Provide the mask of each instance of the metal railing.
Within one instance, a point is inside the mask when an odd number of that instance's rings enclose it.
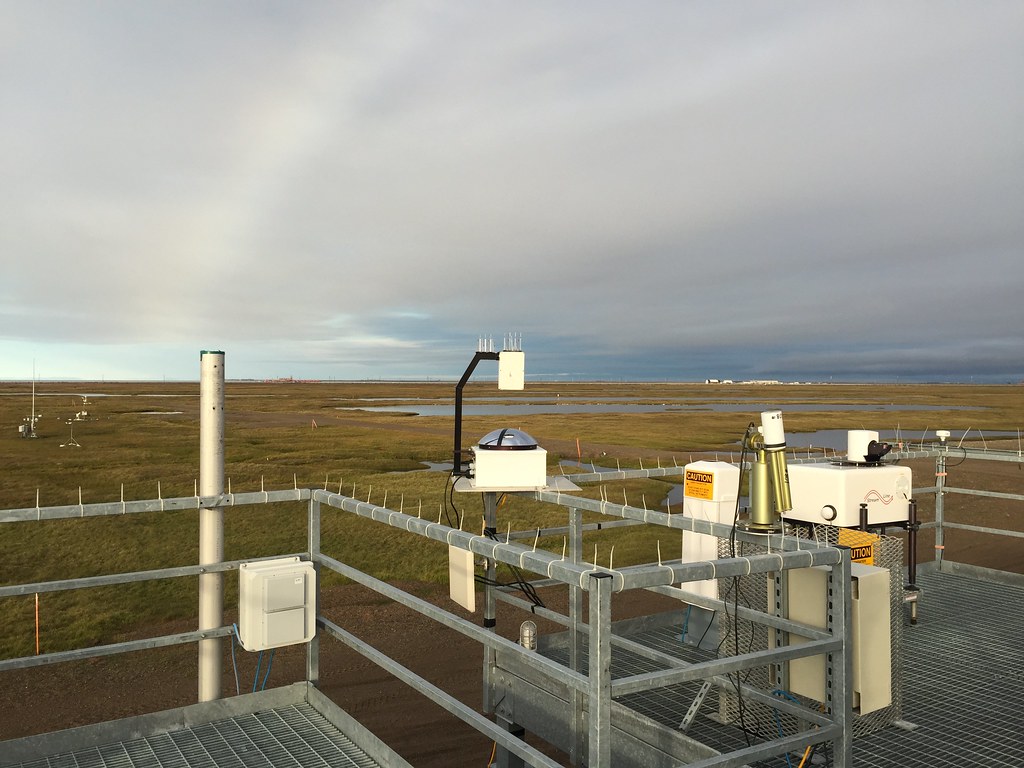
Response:
[[[494,695],[500,676],[510,672],[568,692],[567,750],[576,764],[610,765],[622,727],[649,729],[656,726],[622,710],[616,698],[694,679],[725,686],[734,672],[781,663],[804,655],[827,654],[834,658],[829,670],[837,700],[825,715],[776,697],[751,685],[742,687],[743,695],[796,717],[815,728],[721,756],[675,733],[672,738],[682,757],[699,765],[735,765],[790,751],[811,741],[833,740],[837,766],[849,756],[848,658],[844,629],[849,616],[836,610],[831,631],[794,623],[781,616],[738,606],[739,617],[806,638],[809,642],[691,664],[616,634],[610,619],[612,601],[634,590],[648,589],[712,611],[724,608],[723,601],[686,591],[686,582],[820,566],[831,568],[839,605],[848,605],[846,590],[849,563],[840,550],[785,536],[758,537],[770,553],[693,563],[669,561],[613,569],[586,562],[581,551],[584,530],[650,525],[728,538],[732,527],[659,511],[553,491],[528,492],[522,495],[566,509],[568,525],[539,532],[545,535],[567,534],[572,547],[566,555],[530,546],[538,531],[511,532],[505,536],[478,535],[336,493],[296,487],[282,490],[0,510],[0,523],[21,523],[297,502],[308,503],[308,547],[303,556],[482,644],[486,650],[485,682],[491,692],[481,714],[345,630],[325,615],[316,619],[322,635],[333,637],[376,663],[497,743],[500,757],[513,755],[531,765],[557,765],[517,737],[514,716]],[[569,590],[568,614],[537,607],[491,586],[485,587],[483,627],[385,583],[321,551],[320,522],[326,506],[484,557],[490,570],[499,562],[537,574],[540,586],[560,585]],[[958,530],[1024,539],[1020,531],[950,521],[944,500],[948,493],[1023,502],[1024,494],[959,487],[949,481],[950,470],[965,459],[1021,463],[1021,452],[938,445],[904,449],[891,456],[898,460],[934,459],[935,483],[914,488],[915,496],[934,494],[935,519],[921,525],[935,530],[937,564],[952,566],[943,553],[947,530]],[[524,648],[493,631],[497,600],[514,605],[567,627],[571,646],[568,667]],[[269,557],[1,586],[0,598],[236,571],[241,563]],[[228,637],[233,628],[221,627],[30,656],[0,660],[0,672]],[[617,647],[660,663],[662,670],[610,679],[610,654]],[[681,466],[569,476],[577,481],[681,476]],[[320,635],[307,646],[307,680],[318,681]],[[599,513],[607,521],[583,524],[583,512]],[[592,620],[583,622],[585,595]],[[484,499],[493,521],[494,499]]]
[[[720,755],[678,733],[670,735],[682,752],[674,760],[697,757],[699,766],[730,766],[772,755],[779,755],[810,742],[833,741],[836,766],[849,765],[849,680],[852,661],[845,634],[849,621],[849,559],[841,550],[787,537],[773,541],[771,554],[713,560],[701,563],[663,562],[612,569],[586,562],[582,556],[582,514],[586,509],[623,520],[728,537],[729,526],[561,493],[533,492],[524,495],[566,508],[573,545],[569,555],[549,552],[511,537],[479,535],[324,490],[298,489],[1,510],[0,523],[71,519],[305,501],[308,505],[308,551],[301,556],[394,600],[485,646],[484,680],[489,691],[497,690],[499,670],[512,670],[551,689],[565,689],[573,706],[565,741],[576,765],[584,759],[592,767],[611,766],[626,720],[635,731],[658,727],[624,711],[614,698],[691,679],[724,682],[728,674],[804,656],[827,654],[833,702],[826,715],[781,700],[747,685],[742,693],[797,716],[818,729],[759,743],[748,749]],[[343,511],[484,557],[491,575],[497,562],[535,573],[543,584],[569,588],[569,615],[558,618],[575,638],[574,660],[589,657],[586,669],[564,666],[495,633],[496,601],[517,602],[492,586],[485,587],[483,627],[377,579],[321,551],[321,515],[324,507]],[[788,570],[821,565],[831,569],[835,598],[828,631],[738,606],[743,617],[807,638],[808,642],[694,664],[644,648],[612,631],[611,612],[612,600],[639,589],[651,589],[713,610],[726,608],[723,601],[685,592],[685,582]],[[314,683],[320,678],[320,636],[330,636],[351,647],[497,743],[499,766],[515,758],[535,766],[558,765],[518,737],[513,716],[488,695],[481,714],[353,635],[326,615],[317,615],[318,634],[307,647],[306,678]],[[251,559],[1,586],[0,598],[233,571]],[[1,671],[230,637],[234,630],[229,626],[17,658],[0,660]],[[611,679],[611,647],[634,649],[663,664],[663,671]],[[590,620],[583,622],[583,595],[589,595]],[[493,520],[495,499],[484,498]]]
[[[613,764],[612,711],[623,715],[614,698],[693,680],[711,680],[723,686],[729,674],[809,656],[827,654],[826,672],[833,698],[826,714],[784,701],[751,686],[743,686],[743,695],[775,707],[818,728],[722,755],[652,722],[632,717],[637,730],[662,730],[682,752],[673,758],[710,766],[742,765],[750,760],[782,754],[813,742],[833,741],[837,765],[849,765],[849,685],[851,657],[848,650],[850,560],[843,550],[792,537],[736,534],[760,543],[769,540],[770,553],[693,563],[663,562],[612,569],[582,559],[582,512],[589,511],[646,524],[725,537],[734,534],[728,525],[551,491],[525,492],[523,496],[563,507],[569,512],[570,552],[562,555],[518,543],[516,534],[500,537],[472,533],[338,494],[313,491],[313,520],[320,518],[317,505],[324,504],[485,557],[492,582],[494,564],[499,562],[538,574],[546,586],[561,585],[569,589],[569,616],[527,604],[485,585],[483,627],[494,628],[498,599],[566,625],[572,643],[569,667],[551,661],[452,614],[406,595],[321,553],[312,553],[314,561],[427,615],[485,644],[485,712],[501,722],[497,765],[505,765],[502,749],[538,765],[548,765],[541,756],[524,754],[519,740],[507,736],[523,725],[515,711],[531,710],[538,720],[555,721],[570,705],[561,745],[575,764],[605,766]],[[737,610],[743,618],[807,638],[807,642],[693,664],[613,634],[610,616],[613,595],[649,588],[710,610]],[[725,601],[685,591],[686,582],[781,572],[817,565],[830,568],[833,597],[828,612],[828,631],[744,607],[727,607]],[[512,673],[542,689],[559,688],[568,691],[568,701],[550,701],[539,696],[506,709],[499,706],[498,679]],[[611,646],[637,651],[664,666],[664,670],[611,680]],[[325,622],[327,631],[379,663],[379,659],[363,642]],[[479,723],[479,713],[449,700],[445,707],[473,726]],[[401,676],[423,694],[437,696],[435,688],[402,669]],[[495,494],[484,494],[485,526],[494,530]],[[590,622],[582,622],[583,593],[589,594]],[[578,662],[584,651],[589,661],[584,675]],[[650,735],[645,742],[652,747],[660,740]],[[626,764],[619,755],[614,764]]]
[[[913,492],[916,497],[932,495],[934,499],[934,520],[921,523],[921,529],[933,529],[935,537],[935,564],[940,570],[955,571],[968,571],[1000,580],[1024,583],[1024,577],[995,570],[974,564],[960,563],[950,560],[946,555],[946,531],[960,530],[1001,537],[1024,539],[1024,531],[952,521],[948,519],[949,511],[946,505],[946,495],[957,495],[1024,502],[1024,494],[985,490],[954,486],[949,482],[950,471],[966,460],[1024,464],[1024,452],[984,448],[966,447],[944,443],[905,448],[890,455],[897,460],[934,459],[935,464],[934,483],[926,486],[914,487]]]

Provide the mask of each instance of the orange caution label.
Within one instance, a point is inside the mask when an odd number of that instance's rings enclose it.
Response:
[[[880,539],[879,535],[861,531],[843,528],[839,530],[837,543],[851,548],[851,561],[870,565],[874,564],[874,546]]]
[[[714,473],[707,471],[687,469],[684,476],[684,494],[686,497],[706,500],[713,500],[714,496]]]

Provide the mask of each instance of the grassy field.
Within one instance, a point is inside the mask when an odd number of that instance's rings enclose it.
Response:
[[[931,385],[715,386],[689,384],[561,383],[528,385],[527,394],[556,402],[576,398],[597,403],[616,397],[638,398],[632,402],[697,405],[750,399],[751,412],[675,411],[633,414],[549,414],[515,417],[510,425],[495,417],[466,417],[463,427],[465,445],[498,426],[526,429],[549,452],[549,472],[563,457],[626,467],[681,464],[703,452],[735,452],[740,436],[763,402],[785,409],[788,402],[865,404],[860,411],[795,410],[785,415],[789,434],[820,429],[899,429],[916,439],[930,429],[1016,430],[1021,424],[1024,387]],[[234,492],[320,486],[378,503],[436,517],[446,495],[446,473],[423,471],[421,463],[451,460],[452,419],[338,409],[366,404],[361,398],[376,398],[375,406],[411,397],[437,403],[451,403],[451,383],[227,383],[226,475]],[[1,509],[194,495],[199,464],[198,383],[42,383],[37,385],[38,440],[19,439],[17,427],[31,410],[29,384],[0,384],[0,450],[5,458],[0,493]],[[169,512],[115,518],[0,525],[0,556],[4,585],[189,564],[198,560],[198,513]],[[196,580],[188,579],[43,595],[41,608],[43,651],[108,642],[143,625],[196,615]],[[329,513],[323,523],[323,550],[383,579],[442,581],[447,575],[446,551],[436,544],[338,512]],[[302,551],[305,547],[305,504],[231,509],[224,514],[227,559]],[[588,559],[596,543],[602,565],[615,545],[615,565],[654,560],[659,542],[667,558],[679,542],[661,529],[594,536],[585,543]],[[25,597],[0,600],[0,657],[34,652],[34,600]],[[501,529],[564,524],[563,512],[516,498],[501,508]],[[658,508],[669,487],[662,481],[637,481],[607,487],[610,498]],[[463,500],[467,529],[481,525],[479,499]],[[500,399],[492,383],[469,385],[466,396]],[[874,410],[871,405],[934,406],[940,410]],[[226,578],[226,605],[233,605],[236,579]],[[69,425],[68,420],[84,409],[89,415]],[[560,551],[561,540],[541,544]],[[68,445],[73,427],[78,447]]]

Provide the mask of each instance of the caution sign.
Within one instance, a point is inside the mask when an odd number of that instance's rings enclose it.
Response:
[[[707,471],[691,469],[686,469],[684,477],[684,496],[691,498],[709,500],[714,500],[714,473]]]
[[[837,544],[851,548],[851,561],[869,565],[874,565],[874,553],[875,545],[880,539],[879,535],[851,529],[840,529]]]

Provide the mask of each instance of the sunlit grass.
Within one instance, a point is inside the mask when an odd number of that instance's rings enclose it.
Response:
[[[336,410],[363,397],[420,398],[451,402],[452,384],[255,384],[227,383],[226,479],[234,492],[302,487],[325,488],[430,520],[445,515],[447,475],[422,470],[422,462],[451,460],[452,419]],[[750,398],[752,412],[673,411],[645,414],[553,414],[513,417],[510,425],[525,429],[548,450],[550,473],[562,458],[622,467],[684,464],[700,451],[720,451],[723,459],[738,458],[738,440],[761,403],[803,402],[970,406],[976,410],[815,412],[795,410],[786,414],[787,431],[897,427],[915,438],[930,429],[1017,429],[1024,404],[1024,386],[849,386],[707,387],[700,384],[529,384],[530,396],[560,398],[636,397],[641,402],[705,403]],[[4,509],[194,495],[199,467],[198,384],[92,384],[40,384],[36,411],[43,413],[37,440],[18,439],[17,426],[30,411],[29,385],[0,384],[0,450],[5,458],[0,503]],[[5,585],[193,564],[198,560],[198,513],[194,510],[63,521],[0,524],[0,558]],[[196,578],[41,595],[43,651],[111,641],[130,629],[196,615]],[[443,582],[447,577],[447,548],[441,544],[324,506],[321,545],[324,552],[385,580]],[[307,511],[305,503],[225,509],[225,558],[236,559],[305,551]],[[680,535],[661,528],[642,526],[587,533],[583,553],[603,565],[622,566],[651,561],[679,557]],[[0,600],[0,657],[34,652],[34,596]],[[565,510],[510,496],[499,511],[499,533],[566,525]],[[612,483],[603,489],[611,500],[662,510],[669,483],[650,480]],[[476,494],[454,494],[464,529],[478,532],[482,523],[481,499]],[[90,398],[88,420],[73,424],[80,448],[60,446],[71,436],[67,419],[84,407],[74,392],[105,392],[112,396]],[[495,427],[495,417],[471,417],[462,425],[466,445]],[[471,395],[500,398],[491,384],[472,384]],[[560,554],[564,538],[542,537],[538,546]],[[225,578],[225,605],[236,600],[236,577]],[[602,491],[589,486],[580,493],[595,499]]]

